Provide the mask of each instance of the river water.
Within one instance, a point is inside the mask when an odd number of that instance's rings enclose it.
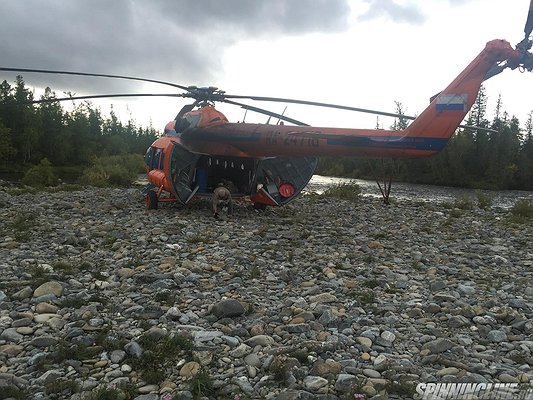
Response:
[[[391,194],[391,199],[408,199],[425,201],[448,202],[452,203],[457,199],[466,196],[470,197],[475,201],[479,191],[472,189],[416,184],[393,182]],[[345,183],[354,182],[360,186],[363,195],[381,197],[377,182],[357,179],[338,178],[314,175],[308,184],[304,191],[311,192],[321,193],[332,185]],[[493,206],[507,209],[513,206],[518,199],[529,199],[533,200],[533,192],[525,191],[489,191],[483,190],[482,193],[494,197]]]

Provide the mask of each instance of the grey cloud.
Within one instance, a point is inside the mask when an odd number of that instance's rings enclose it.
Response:
[[[346,29],[350,10],[347,0],[278,0],[260,1],[238,0],[156,0],[152,1],[132,0],[30,0],[18,1],[0,0],[2,4],[0,19],[0,50],[2,66],[47,69],[55,69],[138,76],[186,84],[211,83],[216,73],[221,67],[221,59],[225,49],[241,39],[260,38],[272,38],[282,35],[299,35],[314,32],[332,32]],[[66,87],[73,91],[97,92],[115,90],[132,90],[135,86],[128,82],[111,82],[98,79],[25,75],[25,80],[35,85],[47,85],[56,90],[58,85]],[[14,81],[15,74],[0,73],[0,80]]]
[[[359,15],[359,20],[365,21],[366,20],[370,20],[385,16],[389,18],[395,22],[419,25],[423,24],[426,18],[417,6],[411,3],[405,4],[406,5],[399,4],[393,0],[364,0],[370,5],[367,11],[360,16]]]

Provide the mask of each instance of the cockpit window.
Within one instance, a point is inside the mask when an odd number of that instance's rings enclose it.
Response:
[[[152,168],[153,157],[154,155],[155,150],[153,147],[149,147],[147,151],[145,157],[145,162],[147,166],[151,171]]]
[[[146,164],[149,169],[149,170],[156,169],[163,169],[164,165],[164,153],[162,149],[151,147],[147,150],[147,152],[145,156],[145,160]]]

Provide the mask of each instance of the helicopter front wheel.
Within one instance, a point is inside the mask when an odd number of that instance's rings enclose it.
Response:
[[[146,205],[147,209],[158,209],[158,197],[156,192],[152,190],[149,190],[146,196]]]
[[[265,205],[267,204],[257,203],[253,203],[253,208],[256,210],[265,210],[267,206]]]

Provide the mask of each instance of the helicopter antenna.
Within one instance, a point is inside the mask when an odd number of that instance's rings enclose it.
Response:
[[[243,120],[242,122],[244,123],[247,115],[247,111],[249,110],[245,109]]]
[[[283,116],[285,114],[285,110],[286,111],[288,106],[285,106],[285,107],[281,115]],[[278,125],[280,125],[281,121],[281,119],[278,119],[277,124]]]

